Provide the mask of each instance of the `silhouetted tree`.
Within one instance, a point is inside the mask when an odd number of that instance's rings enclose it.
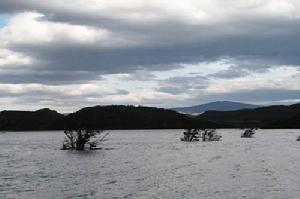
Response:
[[[201,135],[203,141],[220,141],[222,137],[223,136],[219,135],[215,129],[204,129],[202,135],[202,137]]]
[[[202,139],[202,141],[220,141],[222,137],[221,135],[218,135],[215,129],[203,129],[205,130],[197,129],[186,129],[183,134],[184,134],[184,137],[180,139],[182,140],[180,141],[185,141],[189,142],[194,141],[199,141],[201,137]]]
[[[250,128],[252,129],[247,129],[243,132],[245,133],[242,133],[241,137],[244,138],[251,138],[255,133],[255,132],[254,128]]]
[[[97,145],[102,142],[103,142],[105,138],[109,133],[103,134],[104,131],[94,130],[64,130],[65,138],[63,142],[62,150],[85,150],[86,145],[89,145],[89,149],[91,150],[96,149]]]
[[[181,138],[181,141],[185,141],[189,142],[194,141],[199,141],[199,136],[200,138],[199,131],[201,130],[197,129],[185,129],[184,134],[183,132],[184,136],[185,137]]]

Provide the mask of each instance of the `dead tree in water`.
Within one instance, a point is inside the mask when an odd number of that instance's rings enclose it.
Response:
[[[199,137],[200,137],[199,133],[199,129],[185,129],[184,134],[183,132],[184,136],[185,137],[181,138],[181,141],[191,142],[194,141],[199,141]]]
[[[100,135],[102,135],[104,131],[94,130],[64,130],[65,138],[63,142],[62,150],[85,150],[86,145],[89,145],[89,149],[92,150],[96,149],[97,145],[104,141],[105,137],[109,134],[107,133],[102,136]]]
[[[184,133],[184,137],[180,139],[182,140],[181,141],[191,142],[194,141],[199,141],[201,137],[202,139],[202,141],[220,141],[222,137],[221,135],[218,135],[215,129],[206,129],[202,130],[198,129],[186,129]],[[201,132],[203,133],[200,133]]]
[[[202,140],[205,141],[220,141],[222,137],[221,135],[217,134],[217,133],[215,129],[204,129],[202,135]]]
[[[243,138],[252,138],[255,133],[256,133],[254,128],[250,128],[252,129],[246,129],[242,135],[240,136]]]

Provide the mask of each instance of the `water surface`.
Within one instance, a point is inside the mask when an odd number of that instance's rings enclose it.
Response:
[[[63,139],[63,132],[16,132],[0,133],[0,198],[50,198],[161,198],[229,198],[271,198],[299,198],[300,192],[300,142],[296,142],[296,137],[300,134],[300,130],[260,130],[253,139],[240,138],[241,130],[218,130],[223,136],[222,142],[199,142],[191,143],[179,142],[182,130],[144,130],[142,131],[111,131],[107,141],[103,146],[105,150],[88,152],[63,151],[59,150]]]

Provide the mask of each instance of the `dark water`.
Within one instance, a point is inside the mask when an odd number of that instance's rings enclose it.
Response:
[[[13,198],[148,198],[225,198],[231,199],[236,198],[281,198],[300,198],[300,142],[296,142],[296,137],[300,134],[300,130],[260,130],[253,139],[240,139],[240,130],[219,130],[223,137],[221,142],[199,143],[185,143],[179,141],[182,130],[148,130],[144,131],[112,131],[104,145],[105,150],[88,152],[59,151],[63,137],[62,132],[38,132],[0,133],[0,199]]]

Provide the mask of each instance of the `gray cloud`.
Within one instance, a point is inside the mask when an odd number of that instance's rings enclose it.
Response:
[[[52,43],[32,45],[33,44],[18,44],[10,45],[8,49],[22,53],[39,60],[39,65],[42,69],[49,70],[61,70],[96,71],[100,74],[126,72],[130,73],[136,70],[169,70],[173,63],[202,62],[214,61],[224,57],[232,58],[239,60],[239,64],[251,69],[260,69],[269,67],[273,65],[287,64],[300,65],[299,50],[299,43],[294,41],[299,40],[300,28],[299,20],[284,18],[266,18],[262,17],[244,18],[240,20],[228,22],[222,24],[208,25],[203,24],[197,25],[192,25],[171,20],[165,21],[163,20],[158,23],[150,23],[146,25],[138,23],[134,25],[131,21],[115,19],[110,15],[94,15],[80,12],[80,10],[65,10],[56,6],[50,4],[38,3],[34,0],[30,1],[5,0],[1,2],[2,12],[11,12],[30,11],[35,10],[44,14],[47,20],[52,20],[72,24],[89,25],[104,28],[130,39],[134,41],[134,37],[141,39],[146,43],[134,48],[122,48],[104,49],[96,45],[66,44],[62,39],[61,43]],[[94,16],[93,24],[86,23]]]
[[[92,71],[58,71],[54,70],[50,71],[46,71],[42,70],[43,71],[10,71],[0,72],[0,84],[9,84],[38,83],[51,85],[72,84],[78,84],[87,82],[87,80],[96,79],[94,80],[99,80],[103,79],[99,76],[99,74],[91,72]]]
[[[130,92],[124,89],[119,89],[116,91],[117,92],[113,94],[115,95],[128,95]]]
[[[230,67],[229,69],[215,73],[216,74],[211,75],[211,77],[219,78],[230,79],[235,78],[248,76],[251,73],[243,68],[239,67]]]
[[[190,77],[184,76],[177,76],[179,77],[174,77],[164,80],[160,82],[160,86],[157,90],[157,91],[165,93],[176,94],[188,93],[193,92],[191,93],[196,93],[203,89],[207,88],[209,85],[209,80],[207,77],[199,76],[194,76]]]
[[[0,13],[9,14],[13,18],[18,14],[24,12],[37,12],[42,15],[33,19],[33,23],[21,21],[15,23],[15,27],[7,31],[3,31],[1,48],[32,58],[33,62],[29,66],[16,63],[0,66],[0,84],[8,84],[41,83],[46,85],[79,84],[101,79],[104,75],[124,73],[129,75],[119,81],[152,81],[158,84],[156,91],[174,95],[199,93],[195,99],[203,101],[228,99],[233,100],[248,101],[255,98],[262,101],[269,99],[273,100],[294,99],[298,97],[294,91],[272,90],[242,92],[216,95],[206,95],[202,91],[210,86],[210,78],[232,79],[238,77],[245,77],[253,73],[266,73],[272,68],[284,65],[292,65],[296,67],[300,65],[299,49],[300,22],[298,14],[300,10],[299,3],[292,2],[293,10],[288,7],[265,9],[264,4],[276,5],[276,1],[261,2],[257,5],[250,1],[210,1],[214,8],[207,7],[200,2],[190,0],[191,7],[179,6],[175,3],[138,1],[134,1],[129,7],[125,0],[118,4],[104,1],[90,1],[83,4],[75,0],[71,3],[55,0],[49,2],[34,0],[0,0]],[[179,67],[183,63],[209,63],[224,59],[232,66],[228,69],[206,76],[200,74],[195,77],[182,76],[161,80],[150,72],[155,71],[168,71]],[[113,95],[128,95],[131,91],[121,88],[116,88]],[[22,27],[22,23],[29,23],[28,27]],[[41,93],[30,92],[34,95],[41,95]],[[78,104],[84,102],[78,98]],[[37,27],[35,22],[40,23]],[[53,98],[59,94],[55,93]]]
[[[126,74],[128,75],[121,78],[119,79],[126,81],[152,81],[157,80],[157,77],[155,75],[148,71],[142,70],[138,71],[133,72],[135,73],[128,74]],[[176,66],[172,66],[172,68],[176,68]]]
[[[115,12],[116,18],[107,13],[102,15],[90,14],[77,10],[60,8],[51,4],[39,3],[36,1],[5,0],[1,2],[1,7],[3,12],[15,12],[36,10],[46,15],[46,19],[61,22],[73,24],[90,25],[107,29],[130,38],[130,34],[147,41],[147,46],[142,46],[138,48],[130,49],[100,50],[95,46],[90,46],[87,48],[83,46],[67,46],[63,45],[59,46],[31,46],[13,47],[14,50],[25,52],[30,55],[48,61],[56,60],[55,66],[57,65],[67,67],[91,68],[91,70],[96,68],[110,70],[122,70],[126,71],[128,67],[134,70],[134,67],[141,66],[166,65],[179,62],[215,60],[225,56],[236,58],[245,59],[250,63],[258,59],[265,60],[268,66],[274,63],[281,64],[291,64],[300,65],[298,42],[294,42],[299,39],[300,27],[299,20],[290,18],[268,17],[259,16],[250,18],[243,17],[239,20],[228,22],[207,25],[203,24],[197,25],[192,25],[178,21],[170,19],[166,21],[162,20],[156,23],[148,23],[144,25],[140,23],[133,24],[131,21],[121,20]],[[148,13],[151,7],[147,10],[141,10]],[[93,20],[93,24],[89,23]]]
[[[233,92],[218,94],[201,95],[198,96],[196,101],[201,101],[201,102],[205,101],[207,102],[212,101],[225,100],[238,101],[242,101],[254,103],[270,103],[270,98],[274,102],[286,101],[290,101],[292,102],[300,99],[300,90],[294,90],[272,89],[258,89],[260,90],[256,90],[250,91],[246,90],[237,92]]]

